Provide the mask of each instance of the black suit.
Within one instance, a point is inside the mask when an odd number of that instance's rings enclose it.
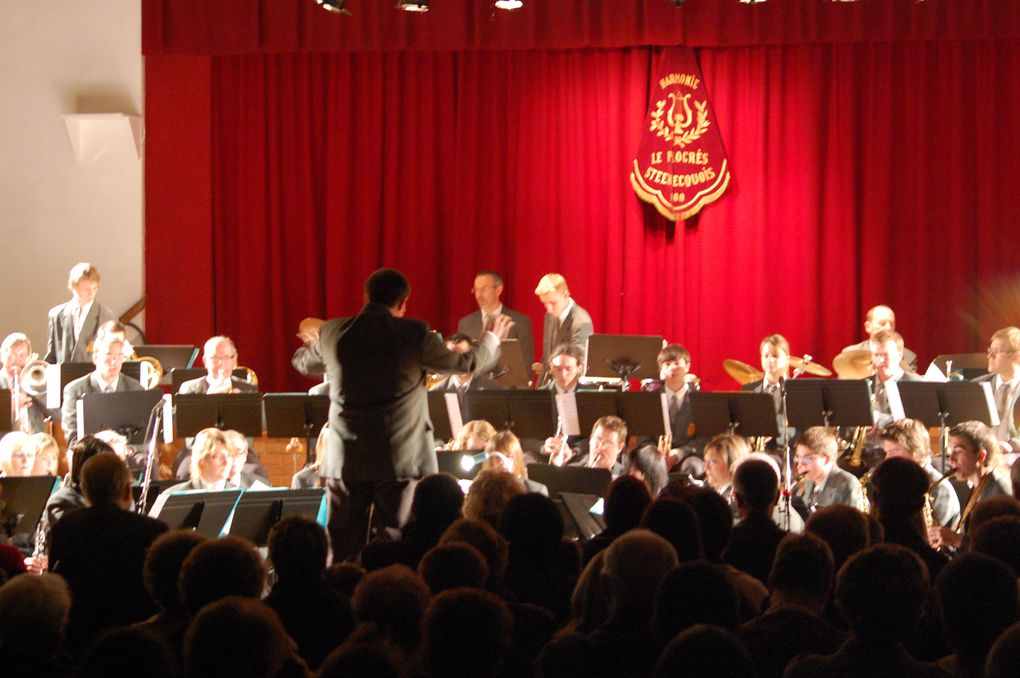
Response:
[[[110,504],[80,509],[68,513],[53,525],[50,535],[49,563],[52,571],[64,577],[71,591],[73,600],[67,632],[68,647],[73,650],[82,648],[103,630],[142,621],[157,611],[144,586],[142,568],[146,552],[151,542],[168,529],[161,521],[132,513]]]
[[[74,336],[74,316],[77,306],[72,300],[52,308],[48,313],[48,340],[45,360],[50,363],[79,362],[91,362],[87,348],[93,341],[100,326],[110,320],[115,320],[116,316],[111,309],[94,300],[84,320],[77,341]]]
[[[510,317],[514,323],[508,334],[508,338],[517,339],[520,344],[525,363],[525,369],[530,369],[530,364],[535,358],[533,343],[532,323],[530,317],[526,315],[508,308],[504,305],[501,310],[501,314]],[[474,339],[480,338],[484,329],[482,321],[483,315],[480,310],[462,317],[458,322],[457,332],[468,336]]]
[[[543,351],[542,360],[544,367],[548,372],[550,355],[553,349],[562,344],[568,344],[578,346],[582,352],[586,351],[588,337],[594,333],[593,322],[587,311],[574,302],[562,323],[555,317],[548,313],[544,315],[543,338]]]
[[[94,371],[84,376],[71,382],[64,387],[62,409],[62,426],[68,446],[77,439],[77,401],[87,394],[101,392],[101,387],[97,375]],[[122,373],[118,377],[116,392],[137,391],[145,390],[138,381]]]
[[[318,473],[326,479],[331,498],[330,530],[338,557],[353,555],[362,544],[367,530],[368,509],[374,504],[381,519],[392,527],[397,523],[407,481],[438,472],[425,386],[425,369],[441,372],[469,372],[485,367],[498,355],[498,346],[486,339],[463,354],[447,349],[441,336],[433,332],[421,321],[393,316],[389,307],[369,302],[355,318],[329,320],[321,326],[317,343],[298,350],[292,362],[304,374],[327,371],[331,398],[327,448]]]

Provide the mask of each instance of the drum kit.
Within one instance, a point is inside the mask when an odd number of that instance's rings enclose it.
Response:
[[[727,359],[723,361],[723,369],[742,386],[764,378],[764,372],[744,362],[734,359]],[[809,362],[798,356],[790,356],[789,361],[790,366],[795,370],[802,370],[806,374],[821,377],[828,377],[832,375],[832,371],[814,361]],[[845,375],[837,368],[840,378],[863,378],[854,376]],[[868,358],[868,364],[870,367],[870,352],[864,351]]]

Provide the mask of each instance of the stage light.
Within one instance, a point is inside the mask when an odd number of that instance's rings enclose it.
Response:
[[[397,4],[397,8],[406,11],[423,13],[429,11],[429,4],[428,0],[400,0]]]
[[[485,452],[474,454],[466,454],[462,455],[460,462],[461,469],[465,472],[471,472],[475,466],[482,463],[489,458],[490,454]]]
[[[521,8],[523,5],[523,0],[497,0],[494,4],[496,8],[507,10],[513,10]]]
[[[345,8],[346,0],[316,0],[317,4],[327,11],[340,14],[351,15],[351,12]]]

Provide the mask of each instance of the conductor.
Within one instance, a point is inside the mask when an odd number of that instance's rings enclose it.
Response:
[[[504,314],[495,318],[491,330],[484,333],[478,345],[461,354],[445,347],[442,337],[421,321],[404,318],[411,286],[404,275],[396,269],[382,268],[371,274],[365,284],[365,305],[354,318],[333,319],[301,336],[306,344],[297,351],[292,362],[299,371],[308,375],[327,373],[330,391],[329,436],[319,475],[325,478],[330,502],[329,530],[336,560],[354,556],[366,542],[371,507],[386,527],[399,527],[406,517],[416,480],[438,471],[431,425],[428,415],[425,369],[441,373],[471,372],[483,369],[497,357],[501,341],[514,323]]]

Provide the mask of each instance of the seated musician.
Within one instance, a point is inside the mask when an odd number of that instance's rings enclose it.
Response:
[[[893,330],[881,330],[868,343],[875,372],[872,378],[872,391],[874,395],[875,421],[878,427],[883,427],[894,421],[889,398],[890,384],[901,381],[922,381],[921,377],[915,373],[905,371],[902,366],[904,347],[903,338]]]
[[[36,453],[31,443],[31,435],[18,431],[11,431],[0,438],[0,477],[25,477],[32,476]]]
[[[989,374],[976,378],[975,382],[989,382],[992,388],[995,405],[999,415],[1000,425],[994,430],[1000,445],[1000,449],[1004,455],[1016,455],[1020,450],[1020,434],[1014,414],[1020,394],[1020,328],[1012,326],[998,330],[993,335],[987,353]]]
[[[77,402],[87,393],[108,393],[144,390],[137,380],[121,373],[122,366],[126,357],[124,351],[125,343],[122,331],[104,331],[97,336],[91,360],[97,365],[94,371],[80,378],[70,382],[64,387],[62,410],[62,427],[69,446],[77,439]]]
[[[228,449],[230,456],[231,467],[228,477],[229,483],[243,489],[248,489],[257,483],[269,486],[269,471],[250,448],[249,439],[240,432],[228,429],[224,434],[229,444]]]
[[[928,494],[931,498],[932,516],[936,524],[954,528],[960,516],[960,506],[959,499],[948,478],[943,482],[937,482],[944,476],[931,465],[931,455],[930,438],[927,430],[921,422],[913,419],[904,419],[893,423],[881,429],[878,435],[885,452],[886,458],[901,457],[912,460],[920,466],[928,478],[928,482],[932,487]]]
[[[230,442],[225,432],[215,428],[205,428],[196,435],[193,446],[190,467],[190,480],[168,487],[163,493],[172,494],[176,492],[197,490],[216,491],[235,487],[229,482],[233,465],[231,459]]]
[[[455,373],[447,375],[433,385],[430,390],[437,391],[465,393],[466,391],[487,390],[501,389],[500,385],[484,376],[471,372],[466,373]],[[472,339],[465,334],[457,333],[449,337],[445,342],[446,348],[459,353],[466,353],[470,351],[472,346]]]
[[[550,456],[550,463],[559,466],[569,465],[591,468],[602,468],[610,470],[614,479],[625,472],[625,463],[621,457],[627,442],[627,424],[618,417],[610,415],[599,418],[595,423],[588,441],[588,452],[579,455],[568,445],[563,445]]]
[[[42,475],[57,476],[59,466],[59,447],[57,442],[51,435],[44,433],[37,433],[32,435],[29,444],[34,450],[35,458],[32,475]]]
[[[885,305],[878,305],[868,310],[864,322],[864,328],[869,338],[859,343],[844,347],[844,351],[870,350],[869,344],[881,331],[895,331],[895,315],[892,309]],[[912,371],[917,369],[917,355],[908,348],[902,348],[902,357]]]
[[[45,360],[50,363],[77,362],[89,362],[89,351],[101,325],[116,318],[111,309],[95,301],[95,297],[99,287],[100,277],[98,269],[88,262],[79,262],[70,270],[67,286],[73,297],[69,301],[54,307],[48,313],[48,342]]]
[[[544,484],[528,479],[526,464],[520,442],[517,436],[511,431],[503,431],[495,434],[484,448],[489,455],[482,465],[481,470],[493,469],[509,473],[523,482],[528,492],[536,492],[548,496],[548,489]]]
[[[796,495],[802,499],[809,514],[820,508],[836,504],[844,504],[865,512],[868,507],[860,483],[856,477],[837,466],[838,446],[836,437],[832,431],[824,427],[816,426],[808,429],[798,438],[795,449],[796,473],[803,478],[796,489]]]
[[[542,277],[534,292],[546,310],[543,325],[543,350],[541,366],[548,373],[557,347],[564,343],[574,346],[580,350],[579,364],[583,366],[585,360],[584,353],[588,337],[594,332],[592,319],[586,310],[581,307],[572,299],[565,278],[557,273],[549,273]]]
[[[258,392],[258,388],[244,380],[233,376],[233,372],[237,365],[238,352],[232,340],[224,336],[215,336],[205,342],[203,352],[203,363],[207,371],[207,376],[189,380],[181,384],[178,394],[213,394]]]
[[[963,507],[957,526],[953,529],[940,525],[929,530],[929,539],[934,547],[942,545],[958,548],[964,543],[970,521],[971,512],[977,504],[997,496],[1010,495],[1011,489],[1009,477],[998,469],[999,459],[999,445],[992,430],[980,422],[968,421],[953,426],[950,430],[950,464],[954,469],[957,480],[965,482],[970,490],[969,496]]]
[[[44,402],[25,393],[21,380],[21,374],[29,362],[34,359],[30,341],[25,334],[18,332],[7,335],[0,345],[0,389],[11,390],[11,421],[15,428],[30,433],[44,432],[45,427],[44,422],[46,415]]]
[[[751,449],[747,439],[742,436],[727,433],[715,436],[706,444],[704,452],[705,474],[705,480],[708,485],[722,496],[728,502],[735,518],[738,514],[735,499],[732,493],[732,470],[737,461],[750,454]]]
[[[760,344],[760,356],[763,378],[744,385],[742,390],[768,394],[772,397],[777,415],[777,427],[780,432],[779,440],[769,440],[767,447],[771,449],[784,446],[797,435],[794,429],[788,427],[783,434],[785,421],[783,395],[784,382],[789,378],[790,364],[790,346],[788,340],[781,334],[773,334],[764,338]]]
[[[644,385],[642,390],[651,391],[660,391],[667,396],[671,436],[671,443],[667,452],[667,465],[671,468],[678,464],[685,464],[683,471],[695,477],[704,476],[703,450],[707,441],[705,437],[695,437],[689,393],[697,388],[687,382],[691,363],[691,353],[682,345],[673,343],[664,347],[658,354],[659,381]]]
[[[582,372],[584,356],[580,348],[571,344],[561,344],[553,350],[550,362],[552,380],[542,389],[551,391],[556,395],[576,392]],[[561,433],[547,438],[537,451],[533,440],[524,441],[525,451],[533,458],[528,461],[539,461],[539,456],[546,457],[561,451],[562,446],[567,445],[572,451],[570,458],[585,455],[583,436],[565,436]]]

